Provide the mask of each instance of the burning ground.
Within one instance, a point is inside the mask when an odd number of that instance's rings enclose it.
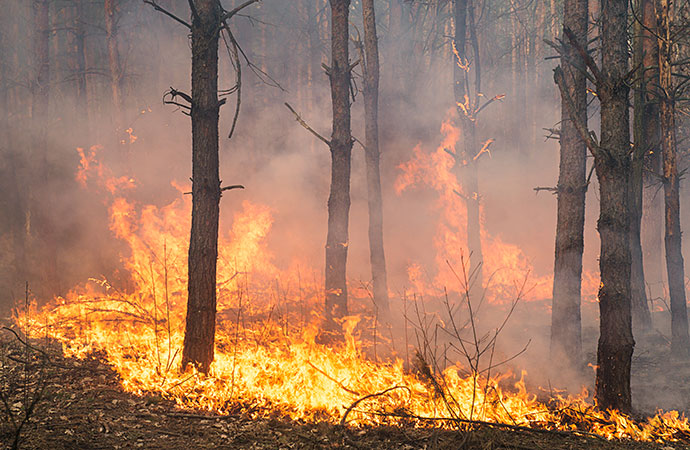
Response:
[[[158,393],[132,394],[122,390],[122,379],[108,363],[105,355],[94,353],[83,359],[65,358],[59,346],[41,341],[32,341],[30,349],[7,332],[1,340],[3,397],[11,406],[15,419],[22,420],[26,404],[38,399],[21,435],[21,448],[82,449],[153,448],[170,449],[205,448],[252,449],[330,448],[405,449],[567,449],[580,448],[603,449],[658,449],[685,448],[678,444],[667,445],[630,441],[610,441],[591,435],[484,426],[469,427],[461,431],[447,430],[432,427],[388,426],[345,428],[322,421],[317,423],[290,419],[276,410],[257,419],[255,411],[238,404],[225,415],[217,415],[202,411],[179,408],[173,401]],[[15,435],[9,423],[4,422],[0,432],[2,442],[11,443]],[[7,388],[14,385],[15,389],[9,397]]]
[[[56,429],[67,448],[93,442],[135,446],[152,447],[152,439],[170,439],[164,448],[182,446],[191,431],[199,445],[260,448],[344,446],[361,447],[455,448],[463,440],[468,448],[564,448],[618,445],[605,440],[627,440],[678,444],[689,441],[690,423],[676,411],[654,413],[636,418],[595,410],[588,390],[574,395],[540,383],[542,378],[520,373],[527,363],[520,358],[529,344],[529,316],[542,314],[545,279],[524,277],[532,266],[519,248],[485,232],[487,275],[498,273],[480,298],[471,298],[472,273],[467,273],[462,247],[455,240],[462,223],[452,222],[464,214],[455,183],[443,159],[458,140],[450,121],[443,126],[444,140],[436,151],[415,150],[412,160],[400,167],[399,192],[440,179],[430,186],[436,193],[440,217],[434,240],[437,253],[435,274],[426,274],[421,265],[411,262],[406,270],[412,288],[401,292],[399,306],[388,318],[379,317],[366,284],[352,281],[350,316],[344,321],[345,341],[330,347],[319,342],[322,281],[308,260],[295,258],[287,264],[278,264],[267,242],[274,221],[272,207],[246,200],[235,213],[228,233],[221,236],[218,278],[218,323],[215,360],[208,376],[179,370],[185,312],[187,235],[190,205],[187,186],[174,184],[178,197],[160,208],[135,199],[136,180],[112,173],[100,160],[100,147],[81,152],[77,182],[101,193],[109,211],[111,232],[127,247],[122,254],[125,284],[96,277],[41,307],[30,298],[15,313],[15,332],[33,348],[6,344],[5,378],[30,380],[23,384],[5,384],[6,409],[20,419],[37,387],[46,385],[43,396],[29,415],[25,439],[54,439]],[[659,362],[642,356],[639,363],[648,368],[645,383],[658,388]],[[622,446],[645,446],[629,442]]]

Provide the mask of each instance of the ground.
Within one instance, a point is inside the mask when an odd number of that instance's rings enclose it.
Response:
[[[137,396],[123,391],[116,373],[97,355],[81,360],[62,357],[57,349],[35,344],[37,350],[27,348],[4,328],[0,349],[0,386],[3,402],[0,426],[0,442],[10,449],[16,432],[7,412],[11,409],[14,420],[20,421],[28,407],[35,404],[27,422],[21,431],[19,449],[124,449],[133,448],[156,449],[386,449],[536,449],[553,450],[580,449],[675,449],[690,448],[676,444],[651,444],[635,442],[609,442],[598,438],[569,434],[533,431],[521,431],[481,427],[471,430],[455,431],[398,427],[383,427],[355,429],[324,423],[301,423],[279,418],[252,419],[245,411],[227,416],[216,416],[200,411],[181,410],[171,402],[158,395]]]

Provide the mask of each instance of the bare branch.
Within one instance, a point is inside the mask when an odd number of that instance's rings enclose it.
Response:
[[[249,0],[230,11],[225,12],[221,18],[221,22],[224,22],[231,18],[243,9],[251,5],[252,4],[259,2],[261,0]]]
[[[161,12],[191,30],[191,25],[187,22],[174,14],[158,5],[155,0],[143,0],[144,3],[149,5],[153,7],[157,11]]]
[[[289,103],[285,102],[285,106],[294,114],[297,121],[302,126],[320,140],[330,147],[331,144],[330,141],[325,138],[308,125],[301,117],[291,106]]]
[[[586,65],[590,70],[594,76],[596,80],[597,84],[603,83],[605,79],[599,68],[594,60],[591,56],[582,45],[578,42],[576,37],[570,28],[564,26],[564,33],[567,37],[570,43],[578,52]]]
[[[582,140],[583,140],[593,155],[598,156],[600,149],[598,144],[588,130],[585,124],[578,120],[575,107],[572,103],[572,101],[566,87],[563,72],[560,66],[557,66],[554,70],[554,80],[558,87],[564,102],[568,111],[569,116]]]

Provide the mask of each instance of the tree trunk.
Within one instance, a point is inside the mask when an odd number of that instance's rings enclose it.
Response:
[[[84,146],[88,146],[89,134],[89,115],[87,89],[86,71],[85,34],[84,0],[76,0],[75,4],[74,19],[74,42],[75,66],[73,70],[75,71],[76,91],[76,106],[84,141]]]
[[[118,6],[118,0],[105,0],[105,19],[109,66],[111,82],[111,88],[112,104],[117,136],[117,140],[128,148],[128,137],[125,136],[123,111],[122,84],[123,76],[120,61],[118,38],[118,23],[119,17]]]
[[[645,283],[651,299],[665,296],[662,255],[663,215],[663,204],[662,197],[656,187],[662,175],[659,124],[659,95],[657,87],[659,77],[658,62],[658,49],[654,30],[656,30],[656,16],[654,0],[640,0],[643,26],[641,32],[635,32],[636,36],[641,36],[642,64],[643,71],[640,76],[642,85],[635,99],[642,104],[640,112],[635,105],[636,118],[635,131],[639,136],[641,145],[644,149],[645,155],[644,165],[647,170],[643,171],[643,188],[641,238],[642,242]],[[638,145],[638,135],[635,139],[636,148]]]
[[[330,0],[332,17],[331,28],[332,60],[328,72],[330,80],[333,116],[333,127],[330,148],[332,158],[330,195],[328,201],[328,230],[325,255],[326,262],[325,271],[325,290],[326,296],[325,305],[326,327],[328,332],[338,332],[339,325],[335,322],[348,314],[346,270],[348,245],[348,229],[350,202],[350,182],[352,139],[351,132],[351,116],[349,95],[351,70],[349,60],[349,14],[350,0]]]
[[[663,96],[660,103],[660,124],[664,177],[665,221],[665,239],[666,259],[671,311],[671,351],[673,356],[683,358],[690,356],[690,341],[689,337],[685,287],[684,266],[681,241],[679,183],[677,160],[674,87],[672,77],[672,55],[673,47],[671,26],[674,6],[673,0],[657,0],[657,21],[659,69],[659,86]]]
[[[600,187],[600,216],[598,222],[601,243],[600,260],[601,283],[599,291],[600,317],[600,334],[598,346],[598,366],[596,376],[596,399],[601,409],[613,408],[626,412],[631,411],[630,373],[634,342],[632,334],[630,288],[631,265],[630,244],[630,218],[628,206],[628,190],[630,175],[629,89],[626,74],[628,70],[627,23],[627,0],[611,0],[602,3],[601,37],[602,47],[602,63],[601,78],[596,87],[601,105],[601,139],[599,151],[595,155],[595,165]]]
[[[645,156],[651,142],[648,138],[646,131],[649,125],[646,123],[651,119],[646,113],[646,105],[647,101],[645,92],[648,87],[644,74],[651,68],[644,63],[650,63],[649,58],[645,58],[645,41],[649,39],[649,33],[639,21],[634,21],[634,67],[641,67],[634,95],[634,120],[633,124],[634,142],[630,188],[630,231],[632,264],[631,269],[631,297],[634,328],[645,331],[651,328],[651,316],[647,301],[641,233],[643,195],[644,169]],[[638,0],[637,10],[644,10],[649,0]]]
[[[194,365],[202,372],[207,373],[214,356],[214,347],[216,304],[216,271],[218,247],[219,206],[220,196],[218,126],[219,117],[218,82],[218,48],[220,9],[216,0],[196,0],[197,14],[192,21],[192,107],[191,111],[192,129],[193,184],[192,189],[192,220],[188,261],[188,298],[182,366]]]
[[[578,133],[573,121],[569,116],[567,99],[561,99],[560,157],[559,176],[557,191],[558,196],[551,333],[551,357],[556,373],[565,370],[579,372],[582,367],[581,321],[581,291],[582,257],[584,249],[584,232],[586,187],[586,145]],[[584,68],[575,48],[564,38],[564,48],[561,63],[567,92],[575,108],[577,116],[575,119],[586,125],[587,119],[586,78],[583,72]],[[578,42],[585,48],[587,42],[588,0],[566,0],[564,4],[564,27],[572,30]]]
[[[364,86],[365,126],[365,153],[369,217],[369,237],[371,268],[372,272],[374,301],[378,309],[386,316],[389,311],[389,305],[387,279],[383,237],[383,211],[380,172],[380,159],[378,117],[379,75],[379,57],[374,4],[374,0],[363,0],[362,5],[363,12],[365,61]]]
[[[33,0],[33,11],[34,33],[33,40],[34,76],[32,84],[32,150],[30,166],[32,170],[31,176],[39,180],[49,180],[48,143],[48,115],[50,92],[50,26],[49,9],[50,5],[48,0]],[[56,295],[59,290],[59,281],[57,265],[57,239],[55,239],[52,218],[47,209],[40,204],[49,205],[54,192],[50,190],[45,191],[28,182],[27,205],[25,227],[25,241],[29,255],[41,269],[42,279],[39,283],[35,283],[35,290],[43,289],[43,295]]]
[[[453,55],[454,73],[454,97],[458,108],[459,118],[463,141],[463,148],[457,155],[454,170],[462,189],[467,209],[467,220],[466,224],[469,255],[469,271],[472,291],[480,295],[483,287],[483,276],[482,272],[483,258],[481,242],[480,209],[480,202],[476,156],[479,151],[476,134],[476,119],[473,115],[470,97],[469,72],[467,53],[466,49],[468,27],[472,41],[472,45],[475,51],[473,65],[476,90],[475,94],[480,93],[481,70],[474,26],[474,15],[471,10],[472,4],[467,0],[455,0],[454,7],[455,30],[454,37],[455,55]]]

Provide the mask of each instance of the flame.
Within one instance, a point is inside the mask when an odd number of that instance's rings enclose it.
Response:
[[[396,192],[400,195],[407,189],[417,186],[429,186],[439,194],[435,206],[440,216],[434,241],[436,252],[437,276],[421,291],[438,296],[438,286],[457,286],[456,276],[448,266],[447,261],[453,267],[460,267],[468,254],[466,220],[467,211],[462,188],[453,170],[457,153],[455,149],[461,138],[460,130],[449,116],[441,125],[442,142],[434,152],[427,153],[419,145],[414,149],[412,158],[399,166],[400,172],[395,185]],[[490,290],[490,299],[497,303],[509,301],[517,296],[526,274],[531,274],[529,290],[526,298],[533,300],[550,298],[552,282],[550,276],[535,277],[533,268],[528,259],[518,246],[504,242],[500,236],[491,236],[482,225],[481,237],[484,260],[482,270],[485,278],[490,283],[485,287]],[[488,147],[493,141],[487,140],[475,158],[488,151]],[[419,286],[419,278],[410,281],[415,285]],[[460,161],[464,166],[467,161]]]
[[[282,270],[276,266],[265,242],[274,221],[269,207],[246,201],[235,215],[229,232],[219,237],[218,286],[218,320],[215,359],[207,376],[179,369],[186,305],[186,259],[191,201],[186,195],[163,207],[137,204],[115,188],[106,190],[110,195],[110,229],[129,246],[122,262],[133,283],[128,289],[118,289],[106,279],[93,279],[38,310],[34,303],[26,313],[18,312],[15,319],[27,334],[37,337],[48,336],[62,343],[65,355],[81,358],[98,351],[119,374],[123,388],[133,393],[157,392],[184,407],[227,413],[241,412],[254,417],[282,414],[293,419],[338,422],[346,416],[350,425],[388,424],[426,426],[432,417],[437,425],[453,427],[463,420],[478,420],[549,429],[595,433],[608,439],[627,438],[650,441],[686,440],[690,429],[687,418],[674,411],[659,414],[641,423],[615,411],[602,412],[586,401],[588,394],[556,399],[552,405],[541,404],[527,389],[523,372],[518,380],[509,374],[488,377],[467,371],[457,363],[444,368],[435,363],[413,374],[396,355],[383,362],[369,356],[363,332],[368,319],[361,313],[344,318],[345,341],[341,346],[327,347],[315,341],[319,331],[319,319],[304,312],[318,309],[323,299],[320,283],[306,284],[293,269]],[[450,209],[437,241],[447,247],[446,257],[456,257],[463,241],[451,227],[461,227],[464,202],[457,200],[458,183],[449,171],[453,161],[443,148],[453,147],[459,137],[455,128],[447,124],[443,145],[430,155],[417,148],[414,159],[404,165],[396,186],[400,191],[423,181],[438,190],[438,206]],[[529,262],[516,246],[504,243],[499,237],[484,237],[486,265],[491,268],[507,267],[510,274],[529,268]],[[80,150],[82,161],[78,179],[86,182],[108,174],[91,153]],[[425,287],[423,268],[412,262],[407,270],[416,288]],[[101,183],[127,191],[131,185]]]

